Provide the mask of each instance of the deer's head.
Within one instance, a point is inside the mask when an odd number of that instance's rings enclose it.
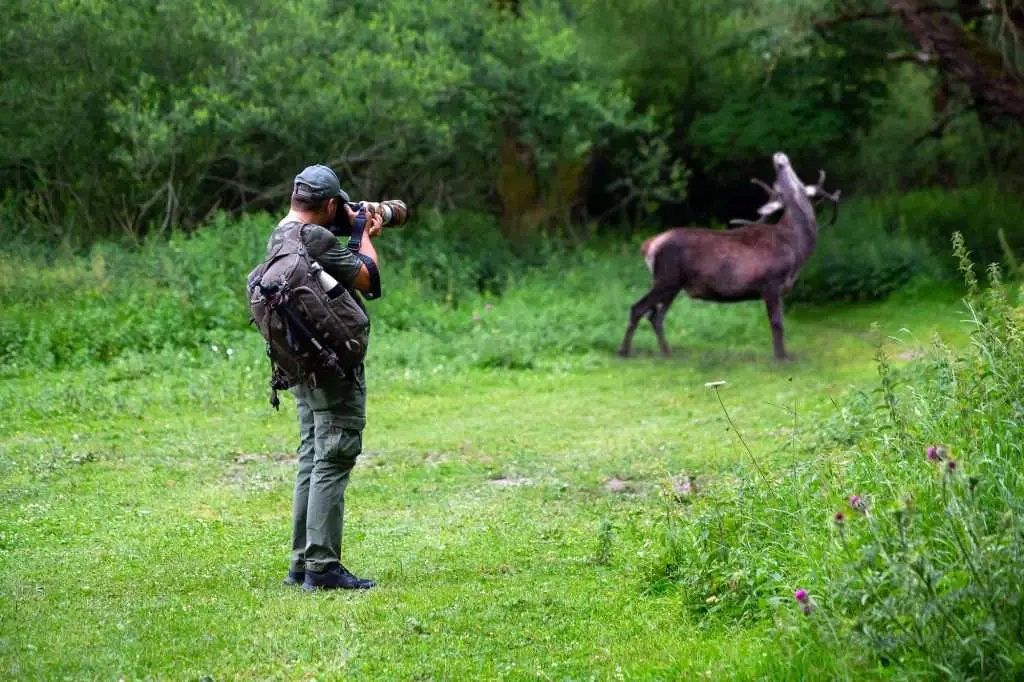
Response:
[[[816,226],[815,211],[810,199],[818,199],[818,204],[824,199],[832,200],[834,207],[832,219],[829,224],[834,224],[837,217],[840,190],[830,194],[824,190],[825,170],[820,170],[818,182],[814,185],[804,185],[793,169],[786,154],[779,152],[773,155],[773,161],[776,171],[776,182],[771,186],[755,178],[750,181],[764,188],[770,200],[758,209],[759,219],[752,221],[733,219],[730,224],[745,224],[762,222],[772,215],[788,206],[801,218]]]

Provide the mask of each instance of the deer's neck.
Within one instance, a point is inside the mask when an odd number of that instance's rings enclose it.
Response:
[[[806,219],[806,215],[802,215],[788,207],[786,212],[779,224],[784,224],[792,236],[795,251],[797,266],[802,265],[809,257],[815,248],[817,239],[817,224],[813,217],[813,209],[810,220]]]
[[[814,209],[807,195],[804,186],[793,175],[793,182],[784,183],[782,188],[783,202],[786,207],[786,216],[790,222],[792,231],[796,237],[798,255],[798,259],[801,264],[808,258],[816,243],[818,226]]]

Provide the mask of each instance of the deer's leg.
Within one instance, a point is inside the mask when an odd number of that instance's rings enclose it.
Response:
[[[640,320],[647,315],[651,315],[652,324],[657,311],[656,306],[668,297],[669,301],[675,294],[674,287],[667,287],[656,284],[650,291],[635,302],[630,310],[629,322],[622,342],[618,351],[619,355],[625,357],[630,354],[632,339]]]
[[[764,297],[766,308],[772,331],[774,358],[777,360],[783,360],[787,358],[784,346],[783,325],[783,315],[782,298],[781,294],[769,294]]]
[[[662,300],[658,302],[648,316],[657,338],[662,353],[666,356],[671,355],[670,350],[664,335],[664,331],[663,324],[669,308],[677,295],[679,291],[675,291],[670,293]]]

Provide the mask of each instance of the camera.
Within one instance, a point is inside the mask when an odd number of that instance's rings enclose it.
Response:
[[[405,223],[408,217],[408,209],[405,203],[400,200],[386,200],[381,202],[360,201],[358,202],[348,202],[345,204],[358,214],[360,210],[365,208],[367,215],[380,215],[382,219],[382,227],[400,227]]]

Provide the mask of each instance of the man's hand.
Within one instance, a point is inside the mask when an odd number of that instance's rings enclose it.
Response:
[[[366,219],[365,234],[371,238],[377,237],[383,229],[383,220],[381,216],[374,212],[369,211]],[[344,208],[351,224],[354,224],[357,213],[346,203]]]
[[[359,258],[365,260],[353,283],[354,288],[374,298],[380,295],[378,274],[371,275],[366,263],[368,259],[376,274],[378,261],[376,252],[371,241],[371,237],[376,237],[383,229],[383,217],[372,212],[368,212],[358,247],[351,243],[356,239],[354,234],[350,240],[349,248],[356,252]],[[356,212],[346,204],[344,207],[351,224],[355,225]]]

